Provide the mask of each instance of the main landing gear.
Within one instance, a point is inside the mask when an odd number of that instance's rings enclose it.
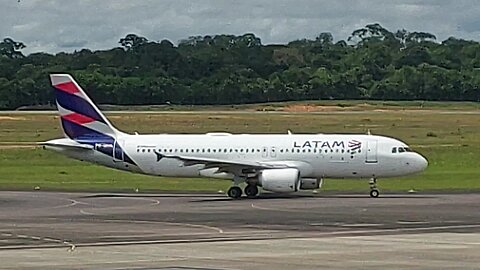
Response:
[[[227,192],[227,195],[231,198],[235,199],[239,199],[242,195],[242,191],[240,187],[236,186],[231,186]],[[250,184],[246,186],[244,190],[245,195],[249,198],[252,198],[258,195],[258,187],[255,185],[250,185]]]
[[[376,182],[376,178],[371,178],[369,183],[370,187],[370,197],[375,198],[377,198],[379,195],[379,190],[377,188]]]
[[[242,191],[240,187],[236,186],[231,186],[227,192],[227,195],[231,198],[236,199],[240,198],[242,195]]]
[[[258,187],[255,185],[250,185],[250,184],[245,187],[244,191],[247,196],[247,197],[252,198],[256,196],[257,196],[258,192]]]

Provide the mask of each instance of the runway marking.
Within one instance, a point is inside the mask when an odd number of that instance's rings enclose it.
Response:
[[[308,224],[311,226],[341,226],[345,224],[346,223],[340,222],[335,222],[331,223],[312,223]]]
[[[242,236],[234,238],[230,237],[221,237],[189,239],[154,240],[119,241],[101,242],[82,243],[75,245],[69,242],[51,238],[43,238],[43,240],[48,240],[51,242],[69,245],[69,251],[73,251],[77,247],[90,247],[101,246],[124,245],[137,245],[160,244],[172,244],[191,243],[214,242],[228,242],[251,241],[276,240],[290,239],[293,240],[303,240],[316,241],[320,240],[320,237],[330,236],[345,237],[359,237],[358,234],[373,233],[395,232],[410,231],[441,230],[448,229],[480,228],[480,224],[472,224],[468,225],[440,226],[417,228],[404,228],[390,229],[368,230],[339,231],[333,232],[315,233],[317,234],[304,237],[300,236],[287,236],[273,237],[269,235],[262,237]],[[25,245],[23,246],[6,246],[4,247],[0,246],[0,250],[5,249],[19,249],[42,248],[51,248],[56,246],[41,246]]]
[[[70,201],[70,203],[69,204],[61,205],[53,207],[51,208],[53,209],[62,208],[66,208],[71,207],[77,205],[89,205],[89,203],[79,201],[72,199],[64,199]]]
[[[355,224],[342,224],[339,226],[346,227],[369,227],[384,226],[385,224],[366,223],[359,223]]]
[[[157,221],[139,220],[125,220],[108,219],[103,221],[112,222],[122,222],[126,223],[153,224],[159,224],[176,225],[189,227],[196,228],[201,228],[206,229],[213,230],[221,234],[225,233],[222,229],[217,227],[199,224],[182,223],[174,222]]]
[[[401,220],[396,222],[397,224],[406,225],[416,225],[429,224],[429,222],[423,221],[413,221]]]
[[[313,212],[299,210],[293,209],[281,209],[275,208],[263,207],[256,205],[253,203],[252,202],[251,207],[254,209],[269,211],[280,211],[285,212],[302,213],[311,213]]]
[[[122,199],[130,199],[147,201],[151,202],[153,202],[147,205],[127,206],[120,206],[106,207],[96,208],[95,210],[96,212],[101,211],[110,211],[116,209],[135,209],[139,207],[152,206],[159,205],[161,201],[154,199],[145,198],[127,197],[113,197],[117,199],[119,198]],[[99,215],[96,213],[90,212],[83,209],[80,209],[80,213],[81,213],[85,215]],[[74,204],[84,204],[89,205],[89,203],[85,203],[79,201],[71,200],[77,202]],[[72,204],[67,205],[69,206],[63,206],[65,207],[72,206]]]
[[[96,214],[89,212],[86,211],[82,209],[81,208],[79,212],[82,214],[87,215],[96,215]]]
[[[63,244],[69,247],[69,251],[74,251],[76,247],[74,244],[68,241],[47,237],[34,236],[22,234],[4,233],[0,235],[11,237],[23,239],[29,239],[38,241],[42,241],[54,243],[58,243]],[[5,248],[10,248],[7,246],[5,247],[0,247],[0,249]]]
[[[437,226],[427,227],[405,228],[382,229],[366,230],[360,230],[342,231],[330,232],[320,233],[317,235],[326,235],[326,236],[330,235],[334,236],[335,235],[346,235],[350,234],[369,233],[374,233],[397,232],[405,232],[414,231],[412,232],[419,231],[434,230],[457,229],[480,228],[480,224],[471,224],[467,225],[455,225]]]

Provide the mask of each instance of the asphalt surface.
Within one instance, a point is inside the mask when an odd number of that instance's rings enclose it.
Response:
[[[309,194],[285,196],[265,195],[257,199],[231,200],[222,195],[160,194],[100,194],[37,192],[0,192],[0,269],[259,269],[318,269],[322,267],[333,269],[368,268],[423,269],[480,269],[480,194],[385,195],[373,200],[366,195],[351,195]]]

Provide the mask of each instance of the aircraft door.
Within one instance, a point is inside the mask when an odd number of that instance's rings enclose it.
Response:
[[[262,157],[264,158],[268,157],[268,147],[263,147],[262,150]]]
[[[366,163],[376,163],[378,162],[377,157],[377,142],[376,140],[374,141],[367,141],[366,158]]]
[[[116,140],[114,144],[113,155],[113,161],[116,162],[122,162],[124,159],[124,152],[121,147],[122,146],[124,145],[124,141],[122,140]]]
[[[270,150],[270,155],[272,158],[276,157],[277,153],[276,152],[276,148],[275,147],[271,147]]]

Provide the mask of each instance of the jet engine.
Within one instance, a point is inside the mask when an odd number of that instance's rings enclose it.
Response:
[[[300,189],[303,190],[312,190],[319,189],[321,186],[323,181],[321,180],[323,179],[309,178],[302,178],[300,181]]]
[[[264,170],[259,174],[258,179],[258,183],[263,189],[274,192],[295,192],[299,190],[300,173],[298,169],[292,168],[286,168],[284,169],[270,169]]]

